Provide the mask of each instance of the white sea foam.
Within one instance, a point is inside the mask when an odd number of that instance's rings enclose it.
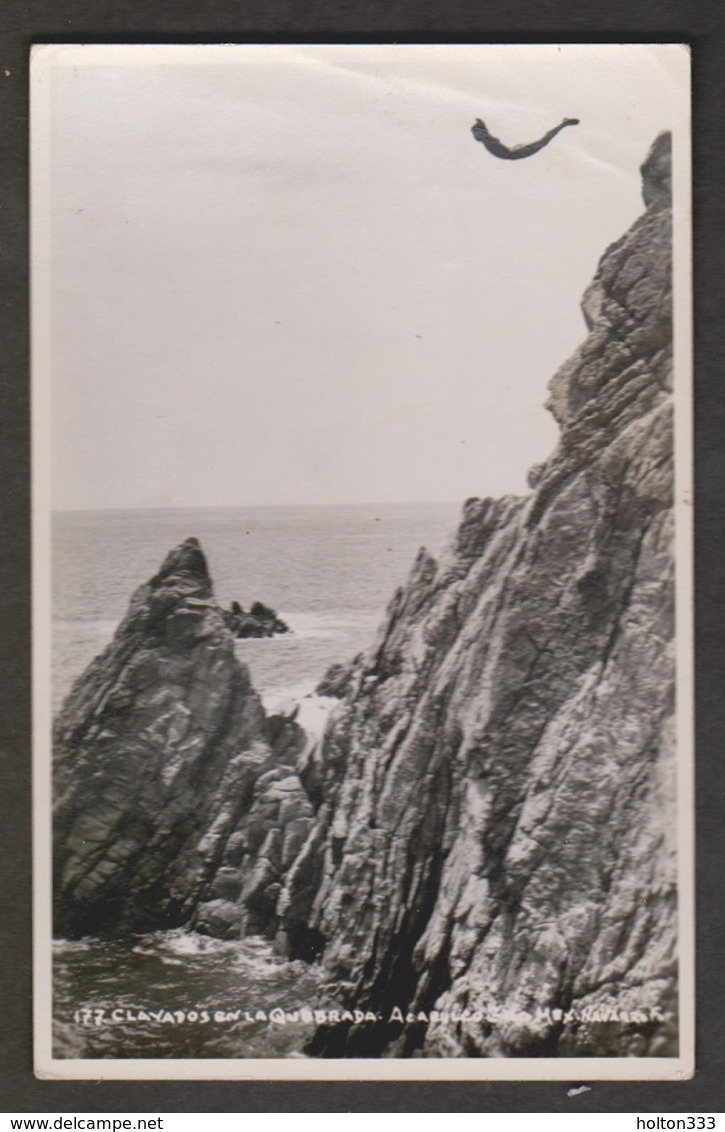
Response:
[[[238,940],[221,940],[180,929],[151,933],[140,940],[132,950],[139,955],[156,955],[168,966],[184,965],[187,961],[221,959],[227,967],[231,966],[254,974],[257,979],[271,978],[278,973],[284,961],[273,953],[270,943],[254,936]]]
[[[269,715],[280,714],[291,715],[296,709],[295,720],[313,739],[321,738],[330,713],[339,701],[333,697],[315,695],[311,682],[292,687],[273,689],[262,697],[263,706]]]
[[[296,719],[307,733],[319,739],[323,733],[330,713],[339,701],[333,697],[312,695],[303,698],[300,702],[300,709]]]
[[[94,943],[93,938],[87,937],[79,940],[69,940],[62,938],[54,938],[52,942],[53,953],[57,956],[70,955],[91,950]]]
[[[132,951],[139,953],[159,952],[169,952],[173,955],[188,957],[228,952],[234,948],[234,943],[192,933],[181,928],[168,931],[156,932],[142,938]]]

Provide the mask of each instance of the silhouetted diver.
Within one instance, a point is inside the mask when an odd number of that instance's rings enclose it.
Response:
[[[490,153],[499,158],[511,160],[517,160],[531,156],[547,145],[561,130],[568,126],[579,124],[579,119],[573,118],[565,118],[561,124],[549,131],[538,141],[523,145],[518,145],[510,148],[506,146],[497,138],[490,134],[488,127],[478,118],[472,130],[475,139],[483,144]]]

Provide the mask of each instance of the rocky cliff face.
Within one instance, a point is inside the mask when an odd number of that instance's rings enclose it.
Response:
[[[312,1051],[323,1056],[427,1053],[434,1056],[657,1055],[676,1053],[674,1018],[676,975],[672,760],[673,701],[671,343],[669,137],[662,136],[643,167],[645,214],[608,250],[582,303],[589,337],[551,381],[550,407],[562,429],[553,457],[532,472],[533,492],[525,498],[469,499],[454,543],[439,562],[422,550],[407,585],[395,594],[375,648],[353,669],[345,698],[330,723],[316,769],[320,802],[314,831],[288,877],[277,908],[293,948],[320,953],[344,1004],[381,1013],[379,1027],[349,1025],[319,1031]],[[388,1019],[396,1006],[412,1020],[390,1027]]]
[[[289,772],[303,737],[291,719],[267,719],[245,669],[237,662],[224,614],[215,602],[205,559],[196,539],[190,539],[168,555],[158,574],[137,590],[111,644],[75,684],[56,723],[54,739],[54,916],[56,933],[66,936],[143,931],[192,923],[217,935],[237,935],[246,916],[253,927],[264,926],[264,908],[271,902],[265,888],[294,854],[312,811],[302,786]],[[247,894],[257,910],[255,917],[244,901]],[[283,837],[277,827],[283,819],[289,827]]]

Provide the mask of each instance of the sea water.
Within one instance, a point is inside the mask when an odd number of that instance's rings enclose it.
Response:
[[[266,941],[251,937],[231,943],[177,930],[147,934],[131,944],[105,940],[55,941],[53,949],[54,977],[54,1056],[61,1058],[197,1058],[281,1057],[298,1055],[314,1031],[314,1009],[324,1008],[318,968],[299,961],[288,962],[274,955]]]
[[[271,709],[282,700],[297,699],[312,711],[315,701],[306,699],[331,663],[349,660],[370,645],[396,587],[404,582],[420,545],[436,554],[452,531],[461,507],[452,503],[434,503],[57,513],[53,521],[53,700],[56,711],[73,682],[108,642],[124,614],[134,588],[154,575],[169,550],[191,535],[198,538],[206,555],[217,600],[226,607],[234,599],[247,609],[256,599],[275,609],[291,628],[288,636],[236,642],[237,655],[249,667],[255,688]],[[299,1055],[315,1026],[294,1012],[320,1005],[320,976],[317,967],[283,961],[259,938],[225,943],[179,931],[152,933],[130,944],[94,939],[55,942],[53,1000],[55,1057],[282,1057]],[[270,1019],[276,1009],[292,1014],[283,1024]]]

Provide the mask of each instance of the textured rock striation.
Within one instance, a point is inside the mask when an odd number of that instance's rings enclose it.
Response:
[[[343,1005],[380,1013],[381,1024],[320,1029],[309,1052],[324,1056],[580,1056],[671,1055],[676,1052],[676,961],[673,778],[673,597],[669,135],[659,137],[642,169],[646,211],[604,255],[582,303],[589,336],[551,381],[549,405],[562,430],[554,455],[534,471],[529,497],[468,500],[455,540],[440,561],[421,550],[407,585],[395,594],[375,647],[354,665],[315,762],[316,822],[281,891],[277,911],[293,954],[320,954]],[[389,1024],[394,1007],[422,1015],[418,1021]],[[460,1018],[443,1024],[431,1010]]]
[[[169,554],[157,575],[137,590],[111,643],[75,684],[56,723],[54,738],[54,924],[57,934],[73,937],[89,934],[135,932],[191,924],[220,936],[238,935],[245,917],[253,915],[245,902],[247,894],[255,908],[253,927],[264,928],[265,884],[277,880],[271,865],[282,867],[294,852],[312,810],[301,785],[290,770],[304,737],[292,718],[267,717],[243,667],[236,658],[223,613],[214,600],[205,558],[196,539],[189,539]],[[289,821],[288,831],[273,838],[275,821]]]

